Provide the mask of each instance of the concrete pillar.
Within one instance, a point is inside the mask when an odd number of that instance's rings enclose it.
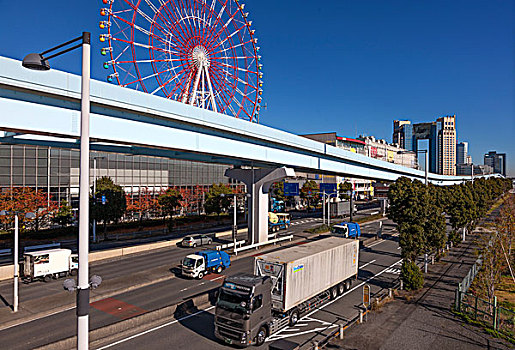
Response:
[[[281,168],[239,169],[226,169],[225,176],[244,182],[250,195],[247,206],[249,215],[247,219],[248,225],[248,244],[254,244],[268,241],[268,217],[269,205],[268,194],[270,186],[275,182],[290,177],[295,177],[295,173],[293,169],[285,167]]]

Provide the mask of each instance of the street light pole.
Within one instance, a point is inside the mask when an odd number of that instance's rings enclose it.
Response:
[[[94,176],[93,187],[93,193],[94,205],[96,205],[96,185],[97,173],[96,160],[99,159],[105,159],[105,157],[101,156],[100,157],[96,156],[94,157],[93,158]],[[93,237],[93,242],[96,243],[96,219],[93,219],[92,225]]]
[[[79,227],[78,250],[79,260],[77,294],[77,305],[76,309],[78,330],[77,337],[77,346],[79,350],[84,350],[88,349],[89,307],[89,295],[90,285],[88,281],[89,271],[88,261],[89,245],[89,151],[89,124],[90,102],[90,40],[91,34],[88,32],[83,32],[81,36],[52,48],[41,53],[33,53],[29,54],[23,59],[22,66],[30,69],[43,71],[51,69],[48,60],[78,48],[82,48],[81,101],[80,157],[79,184]],[[75,45],[57,52],[45,57],[45,55],[69,45],[81,41],[81,43]]]
[[[425,184],[427,187],[428,183],[428,165],[429,167],[428,160],[429,162],[428,155],[428,150],[424,150],[425,156]]]
[[[13,275],[13,312],[17,312],[18,310],[19,299],[18,296],[19,272],[19,258],[18,254],[19,248],[19,212],[15,211],[11,212],[3,210],[0,211],[0,216],[4,216],[10,214],[14,214],[14,249],[13,256],[14,260],[13,264],[14,268]],[[35,219],[36,215],[31,212],[25,214],[25,218],[31,219]]]
[[[237,225],[237,208],[236,210],[237,202],[237,196],[235,192],[234,196],[233,213],[234,213],[233,224],[233,248],[236,249],[236,243]]]
[[[15,226],[14,249],[14,271],[13,302],[13,312],[18,312],[18,293],[19,273],[18,258],[19,240],[19,222],[18,215],[19,214],[15,213]]]
[[[94,204],[96,207],[96,157],[93,158],[94,173],[93,190],[93,194]],[[92,225],[93,240],[93,243],[96,243],[96,220],[94,217]]]
[[[90,289],[89,282],[89,263],[88,259],[89,249],[89,153],[90,149],[89,144],[89,124],[90,102],[90,33],[84,32],[82,44],[82,68],[81,91],[81,122],[80,145],[80,164],[79,197],[80,201],[79,208],[79,263],[77,293],[77,320],[78,330],[77,345],[79,350],[84,350],[88,349],[89,343],[89,293]]]
[[[324,189],[323,194],[322,206],[323,212],[323,224],[325,224],[325,220],[326,222],[325,217],[325,191]]]

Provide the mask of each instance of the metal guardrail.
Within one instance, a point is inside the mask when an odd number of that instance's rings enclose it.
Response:
[[[226,243],[228,244],[224,244],[216,246],[215,249],[219,251],[223,249],[226,249],[234,246],[234,243]],[[240,240],[242,241],[236,241],[236,246],[240,245],[239,246],[241,247],[246,241],[244,240]]]
[[[0,249],[0,256],[7,256],[12,254],[12,249]]]
[[[264,242],[259,243],[245,246],[238,248],[234,248],[234,252],[236,256],[238,252],[254,248],[256,249],[262,246],[270,244],[274,244],[278,242],[286,240],[290,240],[291,241],[293,237],[293,235],[288,235],[290,236],[286,236]]]
[[[61,247],[61,243],[49,243],[51,244],[36,245],[32,246],[28,246],[24,248],[24,252],[29,252],[34,251],[51,248],[59,248]]]

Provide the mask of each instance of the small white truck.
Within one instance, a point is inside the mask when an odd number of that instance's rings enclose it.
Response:
[[[72,254],[71,249],[50,249],[48,250],[44,250],[24,253],[24,263],[23,270],[24,278],[31,282],[36,279],[41,279],[46,282],[50,281],[51,278],[56,278],[69,275],[74,275],[77,273],[78,265],[78,258],[77,254]]]

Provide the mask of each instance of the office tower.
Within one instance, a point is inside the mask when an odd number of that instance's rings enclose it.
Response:
[[[506,176],[506,153],[498,153],[495,151],[491,151],[484,155],[484,164],[492,167],[493,168],[493,172],[496,173]]]

